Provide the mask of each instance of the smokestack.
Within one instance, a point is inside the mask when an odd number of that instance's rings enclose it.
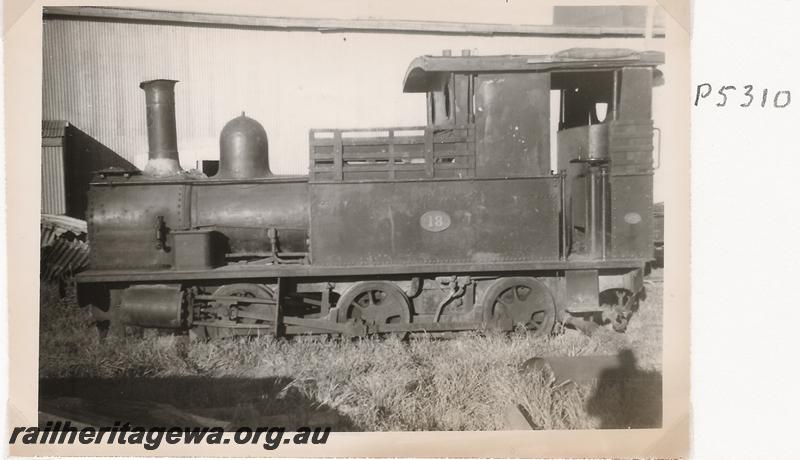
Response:
[[[174,95],[174,87],[176,80],[159,79],[141,82],[139,87],[145,91],[149,154],[149,159],[144,171],[145,175],[160,177],[174,176],[182,172],[179,162],[179,156],[177,148],[177,140]]]

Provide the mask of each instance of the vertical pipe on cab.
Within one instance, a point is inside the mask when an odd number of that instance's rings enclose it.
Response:
[[[568,233],[570,230],[568,227],[568,222],[567,218],[568,206],[566,194],[566,170],[559,170],[559,180],[561,200],[561,215],[560,213],[561,221],[561,244],[560,259],[564,260],[568,257],[569,247]]]
[[[619,71],[616,69],[613,73],[612,94],[610,108],[611,116],[611,120],[615,120],[618,118],[617,107],[618,109]]]
[[[601,257],[604,261],[607,256],[607,235],[608,231],[607,226],[607,209],[608,205],[607,201],[608,199],[607,195],[608,175],[608,167],[602,166],[600,172],[600,185],[601,189],[600,193],[601,205],[601,209],[600,213],[601,217]]]
[[[590,239],[590,254],[594,257],[598,255],[597,246],[597,167],[593,165],[589,167],[590,172],[589,179],[590,184],[589,209],[589,218],[587,227]]]
[[[182,170],[179,161],[179,154],[177,148],[177,141],[174,90],[177,80],[158,79],[141,82],[139,87],[145,91],[148,141],[149,150],[147,163],[144,173],[149,176],[162,177],[178,175]]]

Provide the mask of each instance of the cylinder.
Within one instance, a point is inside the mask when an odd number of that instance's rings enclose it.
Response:
[[[177,175],[182,171],[179,162],[177,142],[174,91],[176,80],[160,79],[141,82],[139,87],[145,91],[147,128],[149,153],[148,158],[148,163],[145,169],[145,175],[161,177]]]
[[[245,179],[267,177],[273,175],[269,169],[268,150],[268,141],[266,131],[258,121],[248,117],[242,111],[242,115],[228,122],[224,127],[220,135],[220,163],[219,172],[215,177],[225,179]]]
[[[147,327],[176,329],[186,326],[191,321],[188,317],[188,310],[184,305],[183,294],[179,285],[136,285],[123,290],[119,310],[119,319],[125,324]]]

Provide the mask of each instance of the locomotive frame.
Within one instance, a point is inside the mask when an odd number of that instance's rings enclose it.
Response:
[[[179,170],[175,133],[173,80],[143,82],[147,97],[150,161],[144,172],[101,170],[91,185],[87,216],[91,248],[90,269],[77,277],[79,304],[92,307],[102,333],[112,324],[186,330],[203,337],[269,333],[276,336],[308,333],[359,336],[378,333],[438,332],[495,328],[508,331],[520,323],[537,334],[548,334],[560,323],[583,329],[606,323],[624,332],[642,289],[643,269],[653,254],[652,190],[653,158],[652,86],[660,77],[661,52],[572,49],[550,56],[423,56],[410,63],[403,90],[427,93],[427,126],[347,130],[323,129],[309,132],[309,176],[274,176],[269,172],[266,134],[257,122],[241,115],[222,130],[220,173],[212,179]],[[561,91],[557,168],[549,165],[549,91]],[[602,104],[608,108],[604,118],[597,113]]]

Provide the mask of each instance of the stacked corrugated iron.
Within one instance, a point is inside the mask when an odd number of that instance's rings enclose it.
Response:
[[[41,214],[41,240],[40,279],[44,281],[59,280],[79,272],[87,266],[89,254],[89,246],[87,242],[87,225],[85,221],[65,216]]]

